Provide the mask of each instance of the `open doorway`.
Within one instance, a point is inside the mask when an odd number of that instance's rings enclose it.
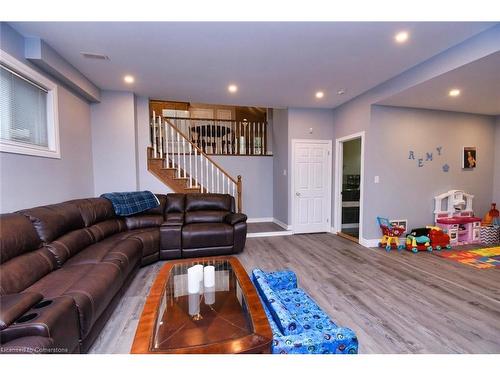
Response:
[[[346,137],[337,139],[336,144],[337,151],[336,170],[336,228],[337,234],[352,241],[359,242],[361,237],[362,217],[362,197],[363,149],[364,133],[359,133]]]

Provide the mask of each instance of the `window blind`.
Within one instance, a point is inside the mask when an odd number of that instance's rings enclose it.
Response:
[[[4,140],[29,144],[45,147],[48,147],[47,108],[47,90],[34,83],[3,65],[0,65],[0,138]]]

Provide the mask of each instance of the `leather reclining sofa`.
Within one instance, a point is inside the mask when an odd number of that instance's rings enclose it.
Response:
[[[160,202],[159,207],[128,217],[116,217],[111,203],[103,198],[79,199],[0,215],[0,353],[72,353],[87,352],[106,322],[139,268],[159,260],[240,253],[245,245],[247,228],[245,215],[234,213],[235,205],[233,196],[220,194],[170,194],[157,196]]]

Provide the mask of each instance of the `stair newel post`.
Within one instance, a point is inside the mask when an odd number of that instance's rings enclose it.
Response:
[[[242,179],[241,175],[238,175],[237,178],[237,209],[238,213],[241,213],[242,209],[242,200],[241,202],[242,196]]]
[[[179,144],[180,142],[179,137],[179,133],[176,129],[176,139],[177,157],[177,177],[179,178],[181,177],[180,162],[180,149]]]
[[[187,164],[186,163],[186,154],[185,143],[185,139],[186,138],[182,137],[182,145],[183,163],[183,176],[184,178],[188,177],[186,175]]]
[[[156,119],[155,112],[153,112],[152,132],[152,139],[153,153],[153,157],[155,158],[157,157],[157,153],[156,134]]]

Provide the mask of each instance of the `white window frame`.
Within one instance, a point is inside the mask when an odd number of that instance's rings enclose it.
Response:
[[[26,64],[18,60],[4,51],[0,49],[0,62],[10,69],[43,88],[47,90],[47,127],[48,147],[27,144],[10,140],[6,140],[0,139],[0,152],[12,153],[51,158],[61,159],[59,132],[58,107],[58,90],[56,84]]]

